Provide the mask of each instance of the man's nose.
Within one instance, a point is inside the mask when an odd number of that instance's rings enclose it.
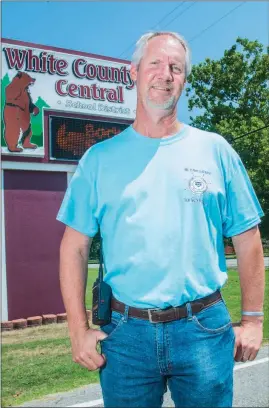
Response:
[[[163,66],[161,68],[162,79],[171,81],[173,80],[173,77],[171,67],[169,64],[163,64]]]

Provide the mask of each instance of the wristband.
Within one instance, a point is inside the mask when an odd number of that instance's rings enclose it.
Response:
[[[262,312],[254,312],[246,311],[242,311],[241,315],[242,314],[244,316],[264,316],[264,313]]]

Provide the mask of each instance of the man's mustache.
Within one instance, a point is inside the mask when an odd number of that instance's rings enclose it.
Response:
[[[154,83],[156,84],[152,84],[150,87],[150,88],[154,87],[163,88],[168,90],[172,90],[173,88],[174,87],[170,84],[166,83]]]

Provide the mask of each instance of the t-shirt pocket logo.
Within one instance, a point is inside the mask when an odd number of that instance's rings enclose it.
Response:
[[[204,179],[200,177],[193,177],[189,182],[189,187],[191,191],[195,194],[202,194],[208,189],[208,185]]]

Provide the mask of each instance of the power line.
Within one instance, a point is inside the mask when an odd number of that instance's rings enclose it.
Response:
[[[245,1],[244,1],[232,9],[227,13],[217,20],[215,21],[210,25],[204,29],[199,33],[193,37],[188,41],[190,43],[200,36],[205,32],[211,28],[222,20],[234,11],[245,4],[247,2]]]
[[[168,13],[156,24],[150,29],[153,29],[157,27],[157,26],[163,22],[166,18],[167,17],[172,14],[175,10],[183,6],[186,1],[182,1],[179,5],[175,7],[172,11]]]
[[[184,14],[187,10],[194,6],[197,2],[198,1],[194,1],[191,5],[188,6],[190,7],[187,7],[180,13],[176,16],[168,23],[163,27],[165,28],[173,22],[180,16]]]
[[[155,28],[162,22],[170,15],[176,10],[183,5],[186,1],[184,1],[182,2],[171,10],[169,13],[165,14],[163,18],[157,22],[158,23],[154,25],[151,29],[153,29]],[[120,54],[117,58],[120,58],[124,53],[125,55],[125,52],[129,51],[129,48],[130,50],[132,46],[136,44],[136,41],[134,42]]]
[[[181,12],[178,14],[169,22],[163,27],[163,29],[165,28],[173,22],[179,17],[182,15],[188,10],[192,7],[197,3],[197,0],[192,3],[192,4],[187,7]],[[151,28],[152,29],[156,28],[160,23],[161,22],[169,15],[178,8],[182,6],[183,6],[184,3],[186,3],[186,1],[183,1],[180,5],[174,8],[169,14],[165,15],[165,17],[160,20],[156,25]],[[118,58],[131,48],[132,46],[136,44],[136,42],[133,42],[129,47],[118,56]]]
[[[215,21],[210,25],[193,37],[188,41],[190,43],[199,37],[205,32],[217,24],[237,9],[243,6],[246,2],[247,1],[243,1],[243,2],[233,8],[220,18]],[[155,28],[177,9],[183,6],[186,1],[183,1],[177,6],[168,13],[156,24],[151,29]],[[173,22],[179,17],[184,14],[187,10],[194,6],[197,2],[197,0],[187,7],[180,13],[174,17],[171,21],[166,24],[163,28],[165,28]],[[117,57],[119,58],[133,47],[136,43],[136,40]]]
[[[266,125],[262,127],[255,130],[249,132],[237,137],[232,139],[231,142],[235,142],[234,141],[249,135],[257,132],[264,129],[269,127],[269,123],[268,125]]]

